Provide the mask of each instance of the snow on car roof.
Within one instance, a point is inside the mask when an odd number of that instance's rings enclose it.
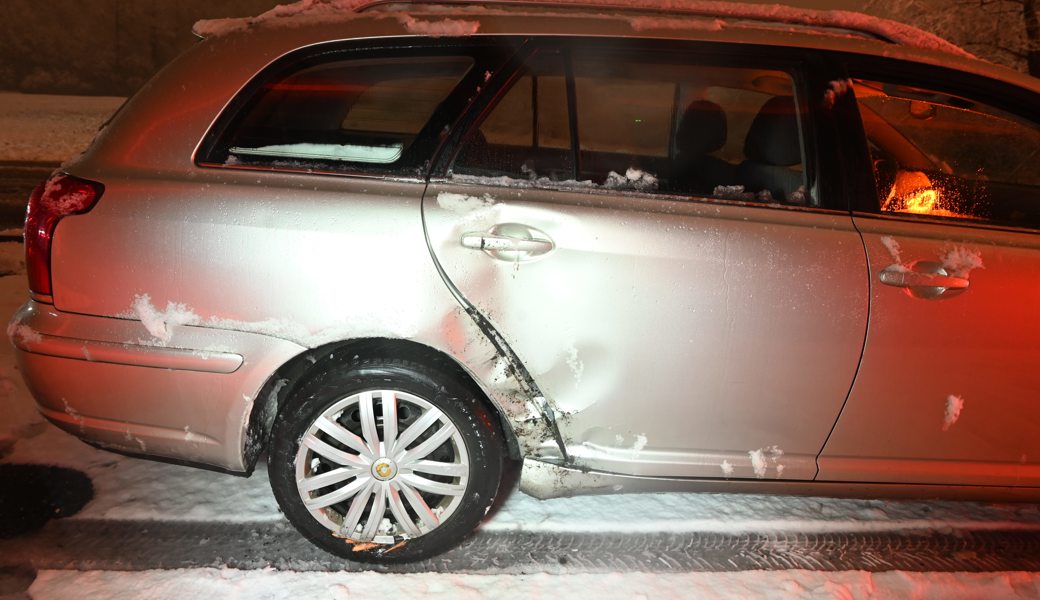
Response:
[[[710,17],[852,32],[900,45],[944,52],[965,57],[973,57],[970,53],[940,37],[908,25],[852,11],[807,9],[775,4],[753,4],[713,0],[403,0],[300,0],[292,4],[280,5],[255,17],[203,20],[196,23],[192,31],[201,37],[215,36],[263,24],[299,25],[303,23],[353,19],[363,12],[381,11],[396,8],[400,12],[396,15],[411,32],[421,35],[454,35],[475,33],[479,27],[479,22],[447,19],[432,25],[425,22],[416,30],[414,20],[409,21],[404,13],[453,9],[463,13],[469,18],[479,18],[481,13],[505,8],[541,12],[564,9],[611,9],[619,18],[630,12],[661,13],[678,17]]]

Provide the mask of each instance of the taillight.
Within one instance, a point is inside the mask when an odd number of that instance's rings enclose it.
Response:
[[[57,171],[45,182],[36,187],[32,193],[28,204],[24,236],[26,255],[26,263],[30,290],[38,295],[47,296],[52,295],[51,274],[51,254],[53,235],[58,222],[65,216],[80,214],[87,212],[96,204],[104,189],[103,184],[74,177]]]

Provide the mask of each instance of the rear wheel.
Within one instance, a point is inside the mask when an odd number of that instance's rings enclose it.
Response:
[[[438,371],[417,364],[394,361],[355,361],[330,366],[310,379],[293,394],[275,426],[269,460],[269,474],[275,495],[286,516],[307,538],[329,552],[355,560],[377,562],[404,562],[425,558],[453,547],[474,529],[494,502],[502,472],[503,439],[489,412],[467,387]]]

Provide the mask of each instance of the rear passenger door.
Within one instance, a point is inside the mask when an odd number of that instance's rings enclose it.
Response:
[[[450,283],[495,326],[526,366],[555,409],[569,452],[580,466],[619,473],[666,476],[809,479],[816,475],[816,458],[848,392],[862,346],[866,324],[866,268],[861,243],[842,200],[818,175],[830,157],[819,159],[805,93],[823,93],[804,74],[802,58],[776,59],[759,52],[712,47],[709,53],[668,45],[584,41],[540,44],[516,71],[489,79],[490,104],[469,117],[467,132],[443,159],[422,203],[431,247]]]
[[[820,461],[820,479],[942,484],[1040,486],[1040,312],[1040,96],[1007,85],[942,70],[858,61],[852,68],[853,119],[862,122],[866,137],[848,133],[846,140],[862,139],[864,172],[873,164],[877,183],[855,212],[855,223],[864,236],[871,273],[870,331],[857,381]]]

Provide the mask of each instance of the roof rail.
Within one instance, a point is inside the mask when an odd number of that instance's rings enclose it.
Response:
[[[853,11],[808,9],[774,4],[755,4],[714,0],[347,0],[355,5],[355,12],[361,12],[383,5],[409,5],[418,8],[425,5],[458,6],[484,6],[490,8],[497,6],[528,7],[542,9],[576,8],[583,9],[599,9],[608,8],[623,12],[651,12],[674,15],[738,19],[851,31],[894,44],[937,50],[974,58],[970,53],[943,38],[909,25]]]
[[[746,20],[824,29],[834,29],[857,33],[895,44],[940,51],[966,57],[974,57],[970,53],[942,38],[909,25],[852,11],[807,9],[773,4],[755,4],[714,0],[301,0],[293,4],[280,5],[253,19],[229,19],[220,21],[236,21],[245,25],[306,14],[360,13],[381,7],[404,5],[419,11],[428,6],[482,7],[489,9],[505,7],[525,7],[541,10],[568,8],[583,9],[609,9],[621,13],[629,12],[656,13],[671,15]],[[200,38],[218,29],[209,25],[218,21],[199,21],[192,30]]]

